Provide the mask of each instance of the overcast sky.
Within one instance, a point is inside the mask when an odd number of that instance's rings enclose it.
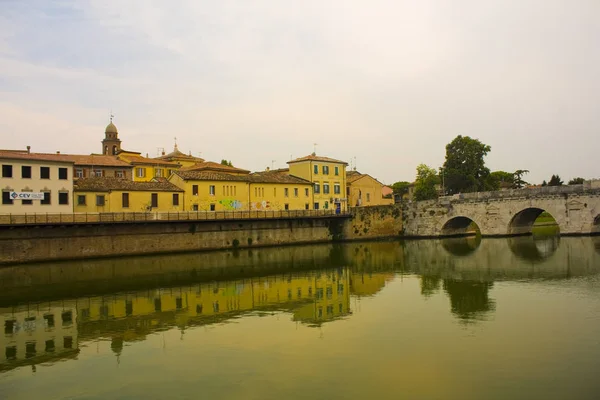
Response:
[[[414,179],[416,165],[422,162],[436,168],[443,164],[446,144],[459,134],[476,137],[493,148],[485,161],[492,170],[530,169],[529,181],[539,183],[557,172],[565,181],[575,176],[600,178],[600,0],[551,0],[325,1],[75,0],[0,0],[0,148],[23,148],[29,144],[37,152],[98,153],[111,108],[124,148],[156,156],[159,147],[171,152],[175,136],[181,150],[215,161],[228,158],[237,166],[253,170],[285,166],[290,157],[308,156],[317,142],[317,153],[351,162],[356,157],[357,169],[387,183]]]

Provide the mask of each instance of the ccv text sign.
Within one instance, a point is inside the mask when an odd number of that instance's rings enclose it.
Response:
[[[13,199],[30,200],[43,200],[44,198],[44,193],[40,192],[11,192],[9,196]]]

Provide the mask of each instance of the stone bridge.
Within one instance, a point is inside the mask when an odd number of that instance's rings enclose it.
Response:
[[[465,235],[474,229],[474,222],[483,236],[504,236],[521,235],[531,233],[534,222],[541,213],[545,211],[552,215],[558,224],[561,235],[587,235],[600,233],[600,186],[588,184],[526,189],[520,189],[492,192],[472,193],[441,197],[435,200],[407,203],[404,208],[404,235],[416,237],[453,236]]]

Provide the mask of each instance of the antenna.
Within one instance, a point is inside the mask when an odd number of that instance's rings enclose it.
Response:
[[[274,167],[274,163],[277,161],[275,160],[271,160],[271,169],[275,168]]]
[[[354,158],[354,165],[353,170],[356,171],[357,169],[357,165],[356,167],[357,163],[356,161],[357,159],[355,155]]]
[[[177,137],[174,137],[174,147],[177,151]]]
[[[313,152],[316,156],[316,151],[318,143],[313,143],[313,148],[314,148]]]
[[[157,147],[157,156],[160,156],[165,154],[165,151],[163,147]]]
[[[110,121],[112,124],[114,116],[111,108],[109,116],[110,117]]]

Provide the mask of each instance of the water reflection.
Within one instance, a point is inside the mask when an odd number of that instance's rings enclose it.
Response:
[[[455,256],[466,256],[474,252],[479,246],[482,240],[480,235],[473,235],[464,237],[450,238],[441,239],[442,245],[446,251]]]
[[[560,236],[521,236],[508,238],[509,246],[512,252],[519,258],[529,262],[539,262],[547,259],[553,255],[558,248],[560,243]]]
[[[559,279],[597,274],[600,270],[600,238],[549,238],[521,237],[507,239],[487,239],[463,238],[425,241],[358,243],[244,251],[234,256],[228,253],[214,253],[100,260],[13,267],[0,269],[0,326],[3,330],[0,340],[0,372],[17,367],[77,358],[81,348],[95,341],[110,340],[110,349],[119,358],[127,353],[127,345],[144,340],[151,334],[176,328],[182,333],[191,328],[229,322],[248,314],[286,313],[290,321],[309,327],[318,327],[354,316],[358,299],[378,297],[390,282],[417,275],[420,282],[414,294],[423,299],[446,296],[450,302],[446,309],[463,324],[489,320],[497,305],[491,295],[496,280]],[[411,304],[397,304],[407,308]]]
[[[463,322],[471,322],[477,320],[484,320],[488,314],[495,310],[495,303],[489,297],[489,290],[493,287],[493,283],[489,282],[463,281],[447,279],[443,282],[444,291],[449,295],[451,306],[451,312]]]

